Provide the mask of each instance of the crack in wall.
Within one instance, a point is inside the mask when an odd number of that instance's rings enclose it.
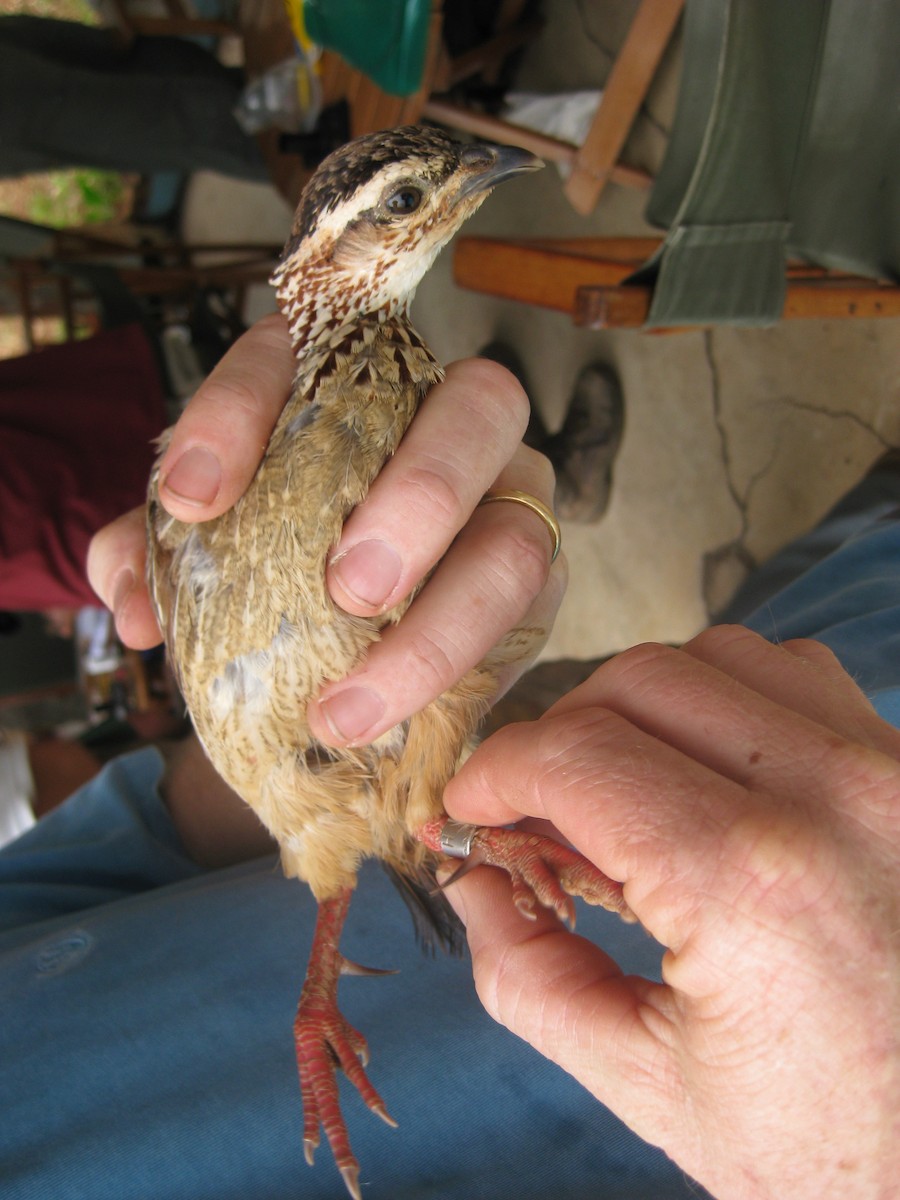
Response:
[[[703,335],[704,352],[710,375],[711,395],[713,417],[720,444],[727,489],[740,515],[741,527],[737,540],[741,540],[746,534],[748,523],[748,495],[741,495],[733,478],[732,469],[733,465],[728,434],[722,413],[720,373],[713,350],[713,331],[707,328]]]
[[[709,371],[712,414],[720,445],[727,492],[736,507],[741,526],[736,537],[704,554],[702,561],[702,596],[708,613],[711,617],[724,606],[745,576],[759,564],[746,545],[749,531],[751,503],[757,486],[770,474],[777,460],[781,438],[776,429],[768,459],[755,470],[742,489],[737,485],[731,444],[723,410],[720,368],[715,355],[714,330],[706,329],[703,340],[704,352]],[[832,420],[847,420],[871,437],[885,452],[896,445],[881,432],[873,421],[856,411],[833,408],[782,394],[768,403],[774,408],[807,413]]]
[[[856,412],[844,409],[834,409],[813,404],[807,401],[802,401],[789,396],[779,397],[778,402],[793,409],[835,419],[845,419],[850,421],[866,432],[886,450],[894,448],[894,443],[884,437],[876,427]]]
[[[713,347],[713,331],[707,328],[703,335],[704,354],[709,369],[712,413],[720,444],[726,487],[739,516],[740,528],[736,537],[704,554],[701,563],[701,593],[708,619],[712,622],[716,613],[721,610],[743,580],[757,565],[745,543],[749,527],[749,501],[756,484],[770,469],[774,457],[751,478],[743,495],[740,491],[733,476],[733,462],[728,434],[722,411],[721,378]]]

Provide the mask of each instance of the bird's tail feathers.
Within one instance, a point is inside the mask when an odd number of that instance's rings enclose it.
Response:
[[[382,865],[407,907],[412,918],[417,940],[425,952],[433,955],[438,947],[455,956],[461,956],[466,946],[464,927],[436,882],[433,867],[427,863],[412,867],[405,865],[402,871],[386,862]]]

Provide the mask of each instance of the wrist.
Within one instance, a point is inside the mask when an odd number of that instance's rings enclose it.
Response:
[[[166,768],[159,790],[186,851],[197,864],[208,869],[218,869],[273,852],[275,844],[252,810],[216,772],[195,735],[191,735],[166,751]]]

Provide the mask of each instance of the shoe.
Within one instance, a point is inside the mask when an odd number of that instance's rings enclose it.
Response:
[[[521,360],[515,350],[506,343],[498,340],[490,343],[480,350],[478,356],[496,362],[505,367],[514,375],[530,399],[532,395]],[[540,415],[531,402],[529,422],[522,441],[533,449],[544,452],[544,445],[548,435]]]
[[[557,477],[555,504],[557,515],[562,519],[580,523],[592,523],[602,516],[608,505],[611,490],[613,465],[620,446],[624,428],[624,402],[618,378],[609,367],[593,363],[584,369],[577,380],[566,420],[558,433],[548,438],[542,448],[553,464]]]

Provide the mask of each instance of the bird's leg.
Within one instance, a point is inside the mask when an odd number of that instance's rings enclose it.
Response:
[[[571,897],[576,896],[617,913],[626,921],[635,920],[623,897],[621,884],[611,880],[577,851],[548,837],[518,829],[464,825],[442,816],[426,823],[418,836],[432,850],[465,860],[457,875],[477,865],[485,864],[504,868],[511,878],[514,903],[524,917],[534,920],[536,902],[556,912],[559,918],[574,928],[575,908]]]
[[[344,958],[338,947],[352,892],[348,887],[334,897],[320,902],[306,976],[294,1024],[294,1032],[304,1114],[304,1154],[310,1166],[319,1143],[319,1126],[323,1128],[348,1190],[355,1200],[360,1200],[358,1163],[351,1150],[347,1130],[340,1108],[336,1067],[340,1067],[359,1092],[368,1107],[388,1124],[395,1126],[380,1096],[370,1083],[364,1069],[368,1062],[368,1050],[365,1038],[344,1019],[337,1006],[337,987],[340,974],[381,974],[358,966]]]

